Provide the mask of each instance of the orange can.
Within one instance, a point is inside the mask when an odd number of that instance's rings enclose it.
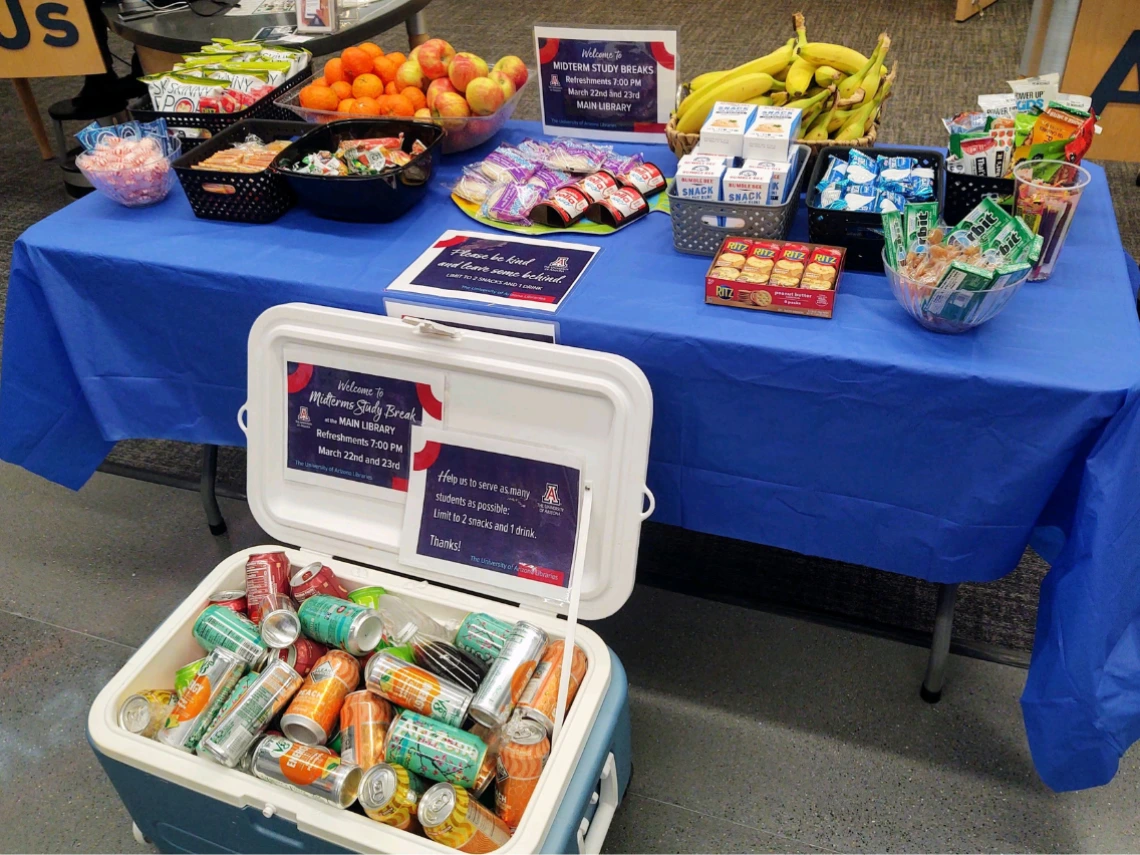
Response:
[[[384,749],[387,730],[393,717],[393,707],[385,700],[365,690],[349,693],[345,698],[340,713],[341,757],[346,762],[354,764],[366,770],[384,760]]]
[[[307,745],[324,744],[336,731],[343,703],[346,696],[357,688],[360,678],[360,666],[353,656],[343,651],[333,649],[316,662],[281,719],[281,729],[290,740]]]
[[[551,745],[544,726],[537,721],[516,716],[504,726],[497,763],[497,775],[495,801],[497,815],[505,822],[512,833],[518,826],[537,785],[550,751]]]
[[[554,720],[564,652],[564,641],[558,640],[548,645],[517,705],[525,717],[540,722],[550,734],[553,730]],[[588,667],[586,654],[580,646],[576,645],[571,660],[571,672],[567,693],[566,708],[568,712]]]
[[[436,676],[381,649],[372,656],[365,671],[365,684],[370,691],[399,706],[414,711],[455,727],[460,727],[466,717],[473,695],[462,687],[444,678]]]
[[[471,796],[466,789],[447,783],[438,783],[430,788],[420,800],[417,811],[419,820],[426,836],[439,843],[472,855],[492,852],[509,842],[511,835],[505,823]]]

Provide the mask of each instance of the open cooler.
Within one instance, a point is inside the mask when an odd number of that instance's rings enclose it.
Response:
[[[640,524],[652,511],[653,499],[644,485],[652,411],[651,391],[641,370],[620,356],[463,330],[408,318],[402,320],[294,303],[269,309],[254,324],[249,341],[248,443],[248,496],[255,519],[274,539],[298,546],[286,550],[294,567],[320,560],[349,588],[379,585],[438,619],[457,620],[469,612],[485,612],[510,622],[526,620],[557,639],[581,646],[589,667],[560,728],[533,797],[503,852],[598,852],[629,779],[631,766],[627,682],[620,662],[596,633],[576,621],[611,616],[627,599],[634,584]],[[88,739],[137,826],[136,833],[166,851],[272,852],[289,851],[448,852],[453,849],[127,731],[118,725],[118,712],[125,698],[141,690],[170,687],[175,669],[203,655],[190,630],[214,591],[244,587],[246,555],[278,547],[258,547],[224,559],[166,619],[97,696],[88,718]],[[483,570],[460,571],[446,562],[426,560],[409,546],[404,506],[418,489],[401,475],[422,470],[434,440],[470,443],[527,458],[569,458],[580,475],[570,570],[564,584],[555,585],[515,574]],[[384,485],[296,469],[288,422],[302,419],[290,396],[313,365],[366,377],[413,382],[424,408],[411,430],[407,472],[393,473]]]

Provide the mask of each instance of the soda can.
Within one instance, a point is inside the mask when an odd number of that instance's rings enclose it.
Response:
[[[506,824],[463,789],[447,783],[440,783],[430,787],[420,800],[417,815],[426,836],[437,842],[466,853],[486,853],[494,851],[509,842],[511,834]]]
[[[252,554],[248,556],[245,569],[248,615],[255,624],[259,624],[261,620],[261,600],[271,589],[288,595],[289,589],[290,564],[287,555],[283,552]]]
[[[328,648],[323,645],[302,636],[286,648],[271,650],[270,657],[275,656],[290,665],[302,677],[307,676],[316,662],[328,652]]]
[[[119,725],[128,732],[137,734],[149,739],[154,738],[165,725],[177,701],[177,694],[169,690],[145,690],[127,697],[120,709],[119,716]]]
[[[210,596],[209,603],[224,606],[231,609],[237,613],[245,615],[247,612],[247,600],[245,590],[220,590],[215,592]]]
[[[302,679],[291,666],[280,660],[273,660],[261,673],[229,711],[220,715],[210,730],[198,745],[197,753],[230,768],[236,767],[269,723],[285,706],[302,685]]]
[[[251,773],[260,779],[270,781],[294,791],[307,795],[340,809],[348,808],[357,798],[363,773],[359,767],[344,762],[325,748],[298,744],[281,735],[267,734],[260,739],[253,751],[249,763]]]
[[[455,645],[471,656],[489,666],[501,651],[503,646],[513,627],[511,623],[499,619],[485,613],[469,613],[460,624],[456,632]]]
[[[489,786],[491,782],[495,780],[497,776],[497,766],[495,754],[489,749],[477,774],[474,785],[470,790],[477,798],[482,796]]]
[[[513,628],[502,649],[476,693],[468,712],[474,720],[489,727],[496,727],[506,722],[534,671],[547,643],[547,636],[545,632],[531,623],[520,621]]]
[[[565,645],[561,639],[548,646],[526,686],[518,703],[522,715],[543,725],[548,734],[552,734]],[[567,691],[566,710],[570,709],[588,666],[585,651],[576,644],[571,661],[571,673]]]
[[[516,714],[504,727],[497,760],[497,775],[495,799],[496,812],[512,832],[518,827],[524,812],[532,797],[550,752],[551,746],[545,727],[539,722],[524,718]]]
[[[487,670],[483,663],[469,656],[454,645],[417,634],[411,642],[415,663],[431,673],[447,679],[473,693],[478,688]]]
[[[345,698],[340,712],[340,753],[343,759],[366,770],[384,760],[384,746],[387,730],[394,716],[391,704],[366,690],[349,693]]]
[[[337,578],[331,569],[317,561],[305,566],[291,576],[290,586],[294,599],[299,603],[304,601],[316,595],[323,595],[344,600],[349,600],[349,593]]]
[[[382,587],[378,586],[370,586],[352,590],[347,597],[354,602],[375,610],[378,606],[380,598],[386,594],[386,590]]]
[[[437,677],[382,650],[372,656],[365,671],[365,686],[371,691],[399,706],[422,714],[456,727],[462,724],[473,697],[471,692],[441,677]]]
[[[300,637],[301,629],[296,607],[289,595],[270,590],[260,601],[261,618],[260,629],[260,636],[267,646],[274,649],[279,649],[290,646]]]
[[[266,658],[267,648],[261,638],[259,628],[248,618],[220,605],[210,605],[205,608],[193,626],[193,636],[205,650],[210,651],[220,647],[227,649],[234,653],[253,669],[257,669]]]
[[[187,664],[178,669],[175,674],[174,686],[176,694],[180,696],[193,680],[205,659],[204,657]]]
[[[219,710],[214,721],[220,721],[241,699],[250,686],[257,680],[260,675],[256,672],[248,672],[239,680]]]
[[[478,736],[408,710],[402,710],[389,727],[385,748],[385,762],[406,766],[411,771],[435,781],[451,783],[468,788],[474,787],[487,757],[488,747]]]
[[[206,733],[221,707],[247,669],[247,663],[236,654],[225,648],[219,647],[209,653],[191,684],[180,696],[164,727],[155,738],[160,742],[187,752],[193,752],[202,736]],[[230,614],[234,613],[222,608]]]
[[[375,611],[347,600],[320,594],[316,594],[301,602],[299,610],[301,629],[305,636],[320,643],[346,651],[355,656],[362,656],[376,649],[383,636],[383,621]]]
[[[369,818],[401,830],[417,833],[420,829],[416,814],[417,804],[428,786],[424,780],[402,766],[381,762],[368,769],[363,775],[358,796],[359,804]]]
[[[336,733],[340,713],[345,697],[357,688],[360,678],[360,669],[358,663],[351,655],[339,650],[331,650],[316,663],[293,698],[281,720],[281,727],[286,737],[293,741],[308,745],[323,744]]]

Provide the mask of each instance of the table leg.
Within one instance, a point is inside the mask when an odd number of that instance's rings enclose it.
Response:
[[[428,30],[425,13],[422,10],[405,21],[409,44],[410,48],[414,48],[422,44],[429,39]]]
[[[938,584],[935,624],[926,674],[920,692],[922,699],[929,703],[936,703],[940,700],[949,653],[955,604],[958,584]]]
[[[203,459],[199,490],[211,534],[220,536],[226,532],[227,527],[219,507],[215,490],[217,469],[218,445],[204,445],[203,450]]]
[[[182,61],[181,55],[141,46],[136,46],[135,50],[139,58],[140,65],[146,74],[153,74],[171,70],[175,64]]]
[[[54,154],[28,79],[24,78],[12,78],[13,84],[31,130],[44,160],[51,160]]]

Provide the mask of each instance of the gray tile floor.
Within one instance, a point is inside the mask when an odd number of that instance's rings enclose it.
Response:
[[[1024,671],[953,657],[943,703],[931,708],[916,696],[925,658],[920,648],[638,586],[624,610],[596,626],[624,661],[631,681],[635,772],[630,793],[616,816],[606,846],[611,852],[1018,851],[1139,851],[1140,839],[1140,751],[1130,752],[1111,786],[1082,793],[1054,795],[1034,776],[1017,705]],[[84,740],[86,711],[103,683],[219,558],[266,539],[242,502],[223,501],[231,534],[215,539],[206,532],[196,494],[100,475],[76,494],[0,463],[0,736],[0,851],[146,851],[131,838],[129,818]]]

